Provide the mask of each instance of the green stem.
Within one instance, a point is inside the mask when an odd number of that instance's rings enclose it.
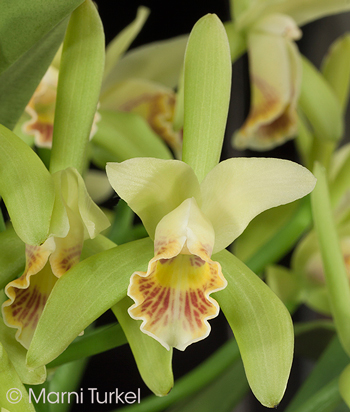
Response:
[[[258,274],[269,264],[276,262],[286,254],[295,244],[304,232],[308,229],[311,224],[312,219],[309,198],[309,196],[302,201],[300,206],[290,220],[267,242],[251,257],[245,263],[252,271]]]
[[[333,213],[330,201],[329,193],[325,169],[320,164],[316,163],[314,173],[318,180],[315,188],[311,195],[312,210],[313,214],[316,232],[320,248],[325,274],[326,284],[329,295],[330,304],[333,317],[338,334],[345,351],[350,355],[350,331],[349,327],[350,321],[350,293],[349,282],[342,252],[340,246],[337,232],[333,217]]]
[[[183,377],[176,381],[176,384],[173,390],[165,397],[160,397],[150,396],[145,399],[139,404],[135,404],[126,408],[118,409],[118,412],[124,411],[133,412],[156,412],[161,411],[178,401],[187,397],[195,393],[200,389],[211,382],[217,377],[221,375],[232,363],[239,359],[239,350],[236,342],[232,339],[226,343],[211,356],[195,369]]]

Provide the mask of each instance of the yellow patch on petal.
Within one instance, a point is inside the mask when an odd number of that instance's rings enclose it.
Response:
[[[167,92],[148,93],[141,95],[134,99],[130,100],[121,106],[119,110],[136,113],[142,116],[149,124],[156,134],[158,134],[169,146],[174,152],[177,158],[181,158],[182,142],[182,131],[175,132],[173,128],[173,124],[175,108],[175,94],[171,91]]]
[[[151,261],[148,272],[135,272],[131,278],[128,294],[136,303],[129,309],[130,316],[135,319],[142,319],[141,331],[157,339],[165,348],[175,347],[180,350],[184,350],[189,344],[203,339],[210,334],[210,326],[207,320],[216,317],[219,311],[219,307],[216,301],[208,296],[213,292],[223,289],[227,284],[221,272],[220,264],[209,259],[203,260],[198,256],[186,254],[181,254],[169,259],[155,258]]]

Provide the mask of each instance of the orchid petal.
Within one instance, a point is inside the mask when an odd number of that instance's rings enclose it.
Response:
[[[4,321],[6,325],[17,329],[16,338],[24,347],[28,348],[40,316],[43,310],[49,295],[57,279],[52,272],[50,266],[47,262],[49,256],[55,248],[55,243],[51,237],[41,246],[26,246],[26,269],[23,275],[19,278],[11,282],[6,286],[5,291],[9,299],[3,304],[2,309]]]
[[[341,0],[334,0],[330,1],[326,0],[282,0],[284,1],[275,2],[275,4],[268,5],[266,12],[269,13],[283,13],[291,16],[296,22],[300,26],[312,21],[316,20],[322,17],[343,12],[350,11],[350,4]],[[265,0],[261,0],[259,1],[265,2]]]
[[[140,31],[148,17],[150,10],[146,7],[142,6],[138,8],[137,13],[135,20],[131,23],[116,36],[108,45],[106,51],[106,58],[104,74],[104,78],[107,78],[109,74],[122,55],[128,48]]]
[[[158,396],[164,396],[168,394],[174,385],[174,381],[171,364],[172,358],[172,351],[167,351],[155,340],[140,331],[140,323],[130,318],[127,309],[131,305],[131,300],[127,297],[122,300],[112,307],[112,309],[123,329],[126,335],[141,376],[143,380],[152,392]],[[151,362],[152,368],[149,367]]]
[[[300,32],[292,19],[282,15],[273,15],[261,20],[248,37],[248,50],[250,69],[252,102],[249,115],[243,126],[234,136],[234,145],[240,149],[251,148],[257,150],[267,150],[283,143],[297,134],[297,125],[296,106],[301,84],[301,64],[298,51],[292,40],[300,37]]]
[[[121,163],[108,163],[106,169],[109,180],[113,188],[122,199],[126,201],[134,212],[138,214],[143,222],[148,233],[153,239],[156,227],[160,220],[188,198],[194,197],[200,205],[201,201],[199,183],[192,169],[184,163],[176,160],[165,160],[149,158],[134,158]]]
[[[155,257],[150,261],[147,272],[135,272],[131,278],[128,294],[136,303],[128,309],[131,318],[144,320],[140,330],[156,339],[168,350],[173,346],[182,351],[190,344],[205,338],[210,332],[210,327],[207,320],[217,316],[219,309],[218,305],[209,295],[214,292],[222,289],[226,286],[226,282],[221,273],[220,265],[210,260],[214,239],[214,232],[211,224],[200,210],[194,198],[186,200],[178,207],[163,218],[157,225],[155,239]]]
[[[286,160],[261,158],[234,158],[222,162],[218,165],[206,176],[201,185],[203,203],[202,208],[203,213],[209,218],[213,225],[216,235],[214,253],[223,249],[241,234],[251,220],[260,213],[270,208],[291,202],[302,197],[311,192],[315,185],[315,178],[307,169],[295,163]]]
[[[122,111],[136,113],[146,120],[155,133],[161,137],[173,150],[178,158],[180,157],[182,145],[182,132],[174,130],[173,125],[175,110],[175,94],[173,90],[148,80],[138,79],[131,79],[123,82],[110,89],[101,102],[101,109]]]
[[[19,138],[9,130],[0,125],[0,172],[1,176],[0,185],[0,194],[3,198],[11,219],[14,228],[19,237],[27,244],[40,244],[44,242],[49,234],[49,228],[54,201],[54,184],[51,176],[37,155]]]
[[[177,84],[183,61],[188,36],[184,35],[167,40],[152,43],[134,49],[127,53],[114,67],[107,79],[103,83],[101,97],[103,101],[105,93],[116,84],[132,78],[139,78],[157,82],[173,89]]]
[[[248,381],[253,393],[264,406],[272,408],[278,405],[285,391],[293,358],[293,324],[289,312],[268,286],[240,261],[227,251],[223,251],[214,256],[222,266],[223,272],[228,281],[228,287],[215,295],[233,331],[239,347]]]
[[[184,135],[182,160],[192,167],[201,182],[206,174],[219,162],[226,124],[230,96],[231,80],[231,62],[230,51],[226,32],[221,22],[215,14],[208,14],[200,19],[192,29],[187,46],[184,67]]]
[[[57,89],[58,77],[58,70],[51,66],[50,66],[33,95],[26,108],[26,111],[32,118],[21,126],[24,133],[35,136],[35,146],[42,147],[51,148],[52,144],[52,139]]]
[[[322,64],[322,72],[327,81],[329,82],[339,101],[343,111],[346,109],[349,98],[350,78],[350,34],[345,34],[337,39],[331,46]]]

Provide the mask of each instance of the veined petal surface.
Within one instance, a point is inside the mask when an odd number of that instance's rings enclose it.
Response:
[[[287,160],[267,158],[232,158],[218,164],[206,177],[201,184],[202,196],[202,210],[212,223],[215,231],[215,244],[213,254],[226,247],[238,237],[253,218],[265,210],[284,204],[289,203],[304,196],[312,191],[317,180],[306,168]]]
[[[213,262],[210,257],[214,241],[214,232],[210,223],[197,206],[194,198],[186,200],[177,208],[162,219],[156,228],[155,249],[155,257],[150,261],[147,272],[135,272],[131,278],[127,294],[136,302],[129,310],[130,317],[143,320],[141,327],[142,331],[158,340],[167,349],[174,347],[182,351],[190,344],[205,338],[210,332],[210,326],[207,320],[217,316],[220,307],[209,295],[213,292],[223,289],[227,284],[221,272],[221,267],[217,262]]]
[[[176,208],[185,200],[189,198],[194,197],[199,205],[201,201],[199,182],[192,169],[185,163],[175,160],[165,160],[150,158],[134,158],[121,163],[108,163],[106,169],[108,178],[113,188],[121,198],[127,202],[134,212],[138,214],[151,238],[154,238],[155,230],[157,225],[162,218]]]

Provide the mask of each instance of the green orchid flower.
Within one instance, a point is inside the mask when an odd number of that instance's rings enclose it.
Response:
[[[94,141],[92,156],[97,164],[106,163],[101,157],[122,159],[132,157],[132,152],[139,156],[144,151],[149,155],[154,155],[170,159],[171,154],[159,140],[159,136],[173,151],[177,157],[181,157],[182,131],[174,129],[176,96],[173,90],[177,83],[183,58],[187,37],[183,36],[163,42],[159,42],[137,48],[122,56],[141,29],[149,14],[149,9],[140,6],[136,19],[119,34],[106,48],[106,62],[99,103],[100,110],[95,115],[90,135],[90,141],[95,135],[100,125],[101,131]],[[39,147],[52,148],[52,141],[61,50],[60,49],[29,102],[14,132],[33,145],[33,142],[27,137],[34,136],[34,144]],[[135,115],[144,121],[138,121],[134,147],[130,147],[130,141],[135,140],[135,124]],[[134,114],[129,116],[118,115],[119,111]],[[142,145],[142,138],[147,142]],[[104,120],[99,125],[102,116]],[[165,59],[165,54],[170,59]]]
[[[53,212],[51,219],[50,234],[42,245],[26,245],[26,267],[22,276],[7,284],[5,292],[9,299],[2,306],[3,317],[6,325],[18,329],[16,336],[18,341],[28,348],[35,329],[48,297],[57,279],[79,262],[84,240],[94,237],[109,226],[109,221],[103,213],[93,202],[87,192],[83,179],[75,169],[69,168],[52,175],[56,194]]]
[[[154,256],[149,263],[147,272],[136,272],[131,277],[128,294],[136,303],[128,310],[132,318],[144,320],[140,330],[158,340],[166,348],[174,347],[183,350],[190,344],[206,337],[211,329],[207,320],[217,316],[219,309],[218,305],[209,295],[228,286],[219,263],[211,260],[211,255],[227,247],[240,235],[251,220],[261,212],[272,207],[291,202],[310,193],[315,184],[315,178],[307,169],[288,161],[272,159],[251,159],[240,158],[225,160],[211,170],[200,184],[192,169],[183,162],[173,160],[147,159],[132,159],[119,164],[108,163],[107,174],[112,186],[116,191],[140,217],[154,243]]]
[[[235,29],[246,39],[249,60],[251,87],[251,107],[248,117],[242,127],[234,134],[233,145],[239,149],[250,148],[256,150],[266,150],[274,148],[297,135],[297,107],[300,94],[303,94],[301,102],[303,108],[310,109],[310,84],[309,77],[302,83],[302,77],[309,71],[308,67],[302,67],[302,60],[294,41],[299,39],[302,34],[298,27],[326,15],[348,11],[350,7],[347,3],[336,1],[331,3],[312,0],[301,2],[286,0],[278,2],[272,1],[247,1],[232,2],[232,11]],[[326,100],[325,107],[331,107],[332,111],[337,111],[333,96],[330,101]],[[320,99],[313,95],[315,99],[319,105]],[[304,89],[308,91],[307,96],[302,93]]]

